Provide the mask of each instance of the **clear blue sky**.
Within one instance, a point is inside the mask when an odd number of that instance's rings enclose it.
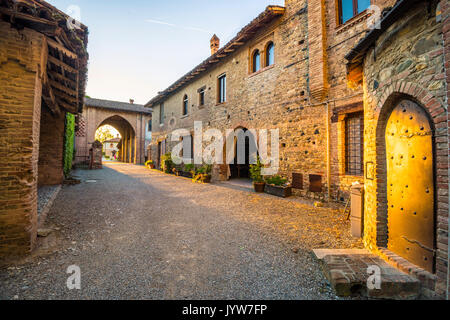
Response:
[[[136,103],[144,104],[160,91],[164,89],[210,55],[209,40],[215,32],[220,37],[222,46],[229,40],[244,26],[264,10],[267,5],[284,5],[284,0],[132,0],[125,1],[111,0],[46,0],[50,3],[70,15],[69,7],[74,5],[79,7],[81,20],[89,29],[89,41],[88,50],[90,55],[88,84],[86,94],[94,98],[124,101],[134,98]]]

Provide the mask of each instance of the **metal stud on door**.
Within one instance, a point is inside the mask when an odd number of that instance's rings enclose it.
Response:
[[[412,263],[433,273],[434,257],[434,198],[433,133],[427,114],[420,106],[410,100],[403,100],[393,110],[388,120],[385,133],[387,164],[387,190],[388,212],[388,249],[403,257]]]

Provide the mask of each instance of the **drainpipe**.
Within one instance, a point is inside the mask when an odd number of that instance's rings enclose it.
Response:
[[[331,135],[330,125],[331,127],[330,120],[330,106],[329,102],[326,102],[326,111],[327,109],[326,116],[327,116],[326,123],[327,144],[327,180],[328,198],[328,202],[332,201],[331,200],[331,140],[330,133]]]

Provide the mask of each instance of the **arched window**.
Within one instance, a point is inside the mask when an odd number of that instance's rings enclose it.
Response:
[[[188,106],[189,100],[188,102],[188,97],[186,94],[183,99],[183,115],[187,115],[188,113]]]
[[[271,42],[267,45],[266,50],[266,62],[265,66],[269,66],[274,64],[274,44],[275,43]]]
[[[261,61],[260,63],[260,54],[259,50],[255,50],[252,57],[252,71],[255,72],[256,72],[260,70]]]

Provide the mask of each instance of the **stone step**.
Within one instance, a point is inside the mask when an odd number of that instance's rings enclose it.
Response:
[[[344,297],[361,295],[368,298],[383,299],[417,299],[420,293],[420,282],[415,278],[393,267],[377,256],[361,249],[338,250],[326,249],[312,250],[320,262],[325,275],[330,282],[338,296]]]

